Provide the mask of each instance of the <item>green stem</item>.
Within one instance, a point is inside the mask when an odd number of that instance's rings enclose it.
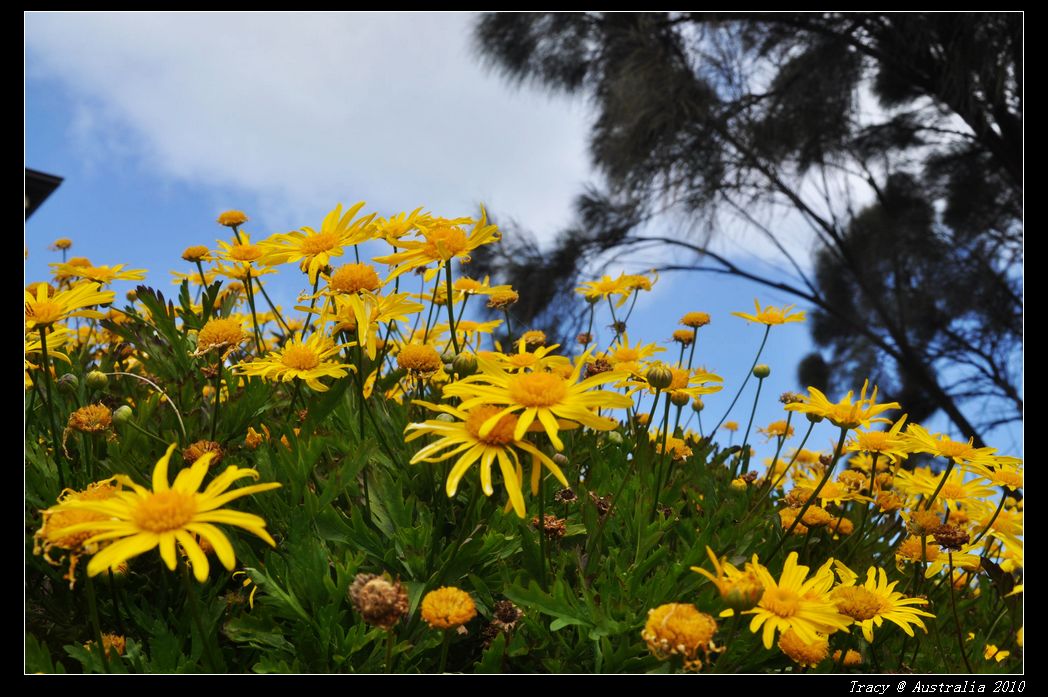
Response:
[[[445,265],[446,291],[446,303],[449,322],[449,329],[451,336],[451,340],[456,356],[460,351],[456,329],[453,306],[453,290],[451,264],[450,258]]]
[[[848,428],[841,426],[841,432],[836,446],[831,464],[827,467],[825,472],[817,487],[811,495],[805,502],[800,511],[784,534],[780,539],[775,548],[768,558],[769,563],[782,548],[785,542],[789,537],[796,525],[800,523],[809,507],[817,500],[818,495],[829,480],[842,453],[844,442],[848,432]]]
[[[58,435],[58,430],[52,396],[51,379],[51,370],[47,344],[47,338],[46,329],[42,326],[37,328],[41,339],[41,369],[44,374],[44,386],[55,460],[58,476],[60,491],[65,489],[65,476],[64,469],[65,460],[63,456],[61,444]]]
[[[959,649],[964,663],[969,673],[974,673],[965,651],[963,636],[956,605],[956,594],[954,584],[954,568],[952,555],[952,551],[948,551],[949,571],[948,582],[951,603]]]
[[[444,674],[446,670],[447,659],[451,641],[451,634],[449,630],[445,629],[443,633],[442,645],[438,673]]]
[[[253,332],[256,344],[256,349],[259,356],[263,356],[265,352],[264,343],[257,318],[256,308],[254,300],[252,275],[249,267],[246,268],[246,282],[245,287],[252,318]]]
[[[395,642],[395,633],[393,628],[386,629],[387,635],[385,658],[385,670],[387,674],[392,673],[393,665],[393,650]]]
[[[220,359],[217,364],[214,388],[215,389],[214,400],[214,407],[212,415],[212,420],[210,440],[214,441],[216,436],[221,399],[221,383],[223,368],[223,361]]]
[[[955,464],[955,461],[951,459],[948,465],[939,481],[937,486],[932,495],[925,504],[925,510],[929,510],[939,494],[952,470]]]
[[[667,452],[667,448],[669,429],[669,408],[672,401],[667,397],[664,407],[662,447],[656,468],[656,477],[653,508],[649,519],[649,523],[654,520],[657,513],[662,484],[663,468]]]
[[[203,269],[203,267],[199,259],[195,261],[195,263],[197,268],[200,275],[201,283],[200,293],[198,293],[198,301],[207,287],[206,275]]]
[[[101,632],[95,590],[92,576],[85,574],[85,585],[90,619],[97,649],[101,652],[100,657],[104,672],[108,673],[108,657],[106,653]]]
[[[313,324],[312,323],[312,315],[316,314],[315,309],[320,278],[319,273],[314,281],[311,296],[311,300],[305,321],[305,326],[308,331],[312,331]]]
[[[748,439],[755,416],[755,414],[764,378],[758,378],[758,385],[751,413],[741,448],[740,455],[740,461],[743,465],[742,473],[744,474],[748,472],[750,457],[750,453],[748,445]],[[733,475],[735,473],[733,467]]]
[[[125,423],[135,430],[165,445],[165,447],[171,444],[159,436],[139,426],[130,420]]]
[[[258,288],[262,293],[264,298],[280,324],[284,327],[286,333],[290,336],[291,332],[290,327],[284,319],[279,310],[273,302],[265,289],[261,279],[255,279],[258,284]]]
[[[545,531],[545,501],[544,497],[545,489],[544,483],[545,477],[543,471],[539,478],[539,493],[538,491],[539,504],[538,533],[540,546],[541,568],[541,577],[540,582],[543,590],[548,590],[548,584],[547,567],[548,561],[547,556],[548,552]]]
[[[108,586],[116,618],[116,622],[118,630],[122,635],[126,635],[127,631],[123,619],[116,590],[114,576],[112,568],[108,569]]]
[[[990,529],[1003,509],[1009,491],[1003,487],[1001,499],[993,515],[981,531],[972,541],[973,545],[983,538]]]
[[[755,368],[765,345],[770,332],[770,325],[766,325],[765,332],[756,356],[750,368],[727,410],[715,426],[711,431],[711,435],[716,433],[717,431],[727,418],[736,404],[753,372],[753,368]]]
[[[697,327],[693,329],[693,338],[689,355],[689,359],[687,367],[689,371],[691,370],[696,347],[697,343]]]
[[[191,616],[203,646],[203,655],[205,667],[209,673],[216,673],[216,666],[212,654],[212,645],[209,634],[205,631],[201,616],[197,591],[190,582],[189,567],[184,561],[180,561],[181,573],[186,594],[189,601]]]

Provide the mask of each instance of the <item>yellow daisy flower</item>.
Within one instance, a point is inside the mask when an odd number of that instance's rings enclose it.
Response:
[[[101,319],[106,315],[96,310],[88,309],[92,306],[112,303],[116,297],[114,291],[102,291],[100,283],[86,282],[65,290],[56,291],[50,296],[47,284],[38,284],[35,295],[28,291],[24,291],[25,331],[50,326],[57,322],[73,317],[81,317]]]
[[[353,218],[366,203],[362,201],[351,207],[343,214],[341,203],[324,218],[319,232],[309,227],[303,227],[298,231],[273,235],[264,244],[267,253],[264,262],[268,266],[298,261],[311,282],[316,282],[320,270],[330,264],[332,257],[342,257],[344,247],[355,245],[370,239],[371,235],[369,225],[374,218],[373,214],[354,220]]]
[[[804,401],[787,404],[784,408],[790,411],[796,411],[827,419],[841,428],[855,429],[861,426],[868,428],[870,424],[875,422],[888,423],[888,419],[878,416],[885,411],[901,408],[897,402],[876,404],[877,389],[875,385],[870,398],[865,397],[870,381],[866,380],[863,386],[858,401],[852,403],[853,391],[849,391],[843,399],[836,403],[831,402],[821,391],[813,387],[808,387],[809,395]]]
[[[764,588],[755,569],[756,557],[753,562],[747,562],[743,570],[739,569],[725,559],[720,560],[711,548],[707,545],[706,550],[716,573],[712,573],[700,567],[691,566],[691,570],[704,576],[716,586],[722,599],[728,607],[734,610],[748,610],[755,606],[763,594]]]
[[[614,306],[621,307],[628,299],[633,289],[630,278],[623,273],[616,279],[606,275],[597,280],[584,282],[574,290],[592,303],[604,299],[610,299],[612,295],[620,296]]]
[[[236,374],[261,377],[265,380],[289,382],[296,378],[303,380],[308,386],[317,391],[325,391],[329,388],[319,381],[321,377],[343,378],[350,370],[355,368],[331,360],[346,344],[336,345],[332,339],[318,332],[314,332],[305,341],[299,337],[292,337],[282,348],[270,352],[266,357],[236,365],[233,369]]]
[[[767,306],[762,309],[758,300],[755,300],[756,313],[751,315],[746,313],[738,312],[731,313],[732,315],[740,317],[752,322],[764,324],[768,326],[794,322],[803,322],[805,319],[805,311],[790,312],[794,305],[788,305],[780,308],[773,306]]]
[[[172,444],[157,462],[152,477],[152,490],[140,486],[124,475],[117,475],[114,480],[130,489],[117,491],[113,497],[100,500],[72,498],[51,509],[52,514],[62,507],[102,514],[106,519],[78,523],[53,532],[57,536],[65,536],[88,530],[93,531],[93,536],[83,542],[84,547],[103,541],[110,543],[92,556],[87,568],[88,575],[93,576],[131,558],[159,547],[160,556],[170,570],[177,568],[176,541],[188,557],[196,577],[201,583],[207,579],[209,571],[208,561],[195,536],[210,543],[221,563],[231,572],[236,564],[233,549],[226,535],[213,523],[242,527],[275,547],[275,543],[265,528],[265,521],[256,515],[220,508],[234,499],[280,487],[281,483],[256,484],[227,492],[233,482],[246,477],[258,478],[256,470],[231,466],[212,480],[204,491],[199,490],[213,456],[209,453],[178,473],[173,485],[168,481],[168,463],[177,444]]]
[[[754,568],[764,588],[764,592],[757,607],[742,613],[755,615],[750,624],[750,631],[756,634],[763,625],[762,640],[765,648],[770,649],[776,632],[784,633],[792,629],[800,640],[808,644],[816,643],[820,634],[827,634],[846,629],[852,622],[851,618],[839,613],[829,591],[835,579],[826,564],[811,577],[807,579],[809,567],[797,564],[798,552],[790,552],[779,579],[773,578],[768,570],[754,559]]]
[[[498,406],[480,405],[471,407],[468,411],[454,407],[419,401],[415,403],[454,417],[460,421],[429,420],[423,423],[410,423],[406,429],[405,443],[429,434],[439,437],[422,448],[413,456],[410,462],[438,462],[458,455],[446,481],[446,493],[449,498],[455,495],[462,477],[475,462],[480,462],[481,485],[486,496],[494,494],[491,472],[493,465],[497,460],[512,507],[519,517],[525,517],[525,507],[518,472],[522,471],[515,448],[530,454],[534,462],[542,463],[566,488],[570,484],[557,464],[532,444],[515,434],[520,419],[512,413],[504,413]],[[482,427],[492,417],[498,417],[493,428],[482,434]]]
[[[653,343],[643,344],[639,341],[631,346],[628,335],[625,331],[614,344],[605,352],[604,356],[614,367],[622,363],[636,363],[652,357],[655,353],[664,352],[664,348]]]
[[[482,363],[481,372],[444,387],[444,395],[462,398],[461,408],[467,411],[479,405],[499,405],[505,407],[493,415],[479,428],[478,436],[485,437],[494,429],[504,415],[521,412],[514,434],[514,439],[519,440],[537,418],[557,450],[565,448],[558,434],[557,418],[563,418],[599,430],[612,430],[616,424],[613,420],[594,414],[594,408],[625,408],[634,404],[630,397],[606,390],[595,390],[600,385],[620,380],[625,374],[613,371],[603,372],[579,382],[580,373],[591,352],[587,352],[572,370],[569,377],[565,378],[553,372],[509,373]]]
[[[888,431],[856,431],[855,436],[846,443],[844,450],[848,452],[863,453],[870,455],[878,453],[891,463],[895,463],[906,458],[910,451],[909,440],[900,434],[900,430],[906,420],[907,416],[905,413]],[[853,460],[849,465],[858,467]]]
[[[413,269],[427,266],[432,263],[437,263],[437,267],[426,271],[423,278],[427,281],[431,280],[441,268],[453,258],[458,257],[464,262],[470,261],[469,253],[482,245],[496,242],[501,238],[497,226],[488,224],[485,212],[482,207],[480,220],[476,221],[468,235],[460,225],[475,221],[468,219],[451,220],[440,218],[434,219],[431,224],[418,228],[423,239],[405,240],[389,240],[391,245],[404,250],[380,257],[375,257],[373,261],[397,266],[390,274],[391,279]]]
[[[931,434],[919,424],[913,423],[907,427],[905,435],[913,452],[926,453],[951,460],[957,464],[978,465],[985,467],[995,467],[1000,465],[999,460],[1005,460],[1005,464],[1011,464],[1016,458],[1001,458],[993,456],[998,450],[989,447],[979,448],[974,447],[972,438],[967,442],[953,440],[944,434]]]
[[[874,627],[880,627],[886,619],[897,625],[910,637],[915,636],[911,624],[928,631],[920,617],[936,617],[932,614],[912,606],[929,604],[924,598],[909,598],[894,590],[899,581],[888,582],[885,570],[881,568],[869,567],[865,584],[856,585],[858,576],[839,560],[834,565],[841,583],[830,593],[839,611],[851,617],[861,629],[867,642],[873,642]]]
[[[48,265],[54,269],[56,278],[60,276],[64,278],[80,278],[106,285],[118,280],[143,280],[148,272],[144,269],[136,269],[124,270],[126,264],[119,264],[111,266],[74,265],[67,263],[52,263]]]

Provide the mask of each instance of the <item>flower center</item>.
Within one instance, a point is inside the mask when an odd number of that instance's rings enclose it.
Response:
[[[511,379],[509,383],[509,397],[517,404],[527,407],[548,407],[561,403],[567,392],[567,387],[564,379],[551,373],[540,372],[519,375]]]
[[[769,324],[783,324],[785,320],[784,314],[781,310],[777,309],[767,309],[762,312],[760,316],[762,322]]]
[[[335,233],[331,232],[321,232],[319,234],[308,236],[301,240],[299,244],[301,251],[308,255],[315,255],[332,250],[338,246],[338,239]]]
[[[860,439],[860,446],[865,450],[882,452],[890,448],[889,434],[882,431],[876,431],[861,434]]]
[[[401,368],[422,375],[431,375],[440,369],[441,363],[441,358],[434,348],[428,345],[406,344],[401,349],[397,357],[398,364]]]
[[[151,532],[160,533],[181,529],[192,520],[197,511],[197,504],[194,496],[173,490],[168,490],[150,494],[140,502],[133,515],[135,524],[140,528]]]
[[[49,325],[59,320],[63,315],[63,309],[61,305],[52,301],[48,300],[41,302],[37,302],[32,305],[26,304],[25,309],[25,315],[26,319],[34,319],[37,325]]]
[[[516,354],[510,354],[507,358],[508,362],[515,367],[520,368],[525,368],[533,366],[537,360],[534,354],[526,353],[518,353]]]
[[[641,356],[638,350],[631,348],[620,348],[615,351],[612,358],[617,362],[631,362],[639,360]]]
[[[200,331],[198,338],[198,349],[202,351],[217,347],[222,347],[239,343],[244,336],[241,324],[238,320],[227,318],[217,318],[209,321]]]
[[[972,449],[968,443],[946,440],[938,443],[938,448],[941,455],[948,458],[967,457]]]
[[[314,350],[306,346],[300,345],[295,345],[287,348],[284,353],[281,359],[283,364],[289,368],[300,370],[309,370],[318,366],[320,362],[319,358]]]
[[[677,390],[687,388],[690,379],[690,375],[689,371],[675,368],[671,368],[670,371],[672,374],[672,380],[667,390]]]
[[[459,227],[439,227],[425,233],[426,242],[423,248],[429,258],[447,260],[467,249],[467,236]]]
[[[779,588],[766,589],[761,601],[760,605],[777,616],[787,618],[792,616],[798,611],[800,603],[800,597],[795,593],[787,589]]]
[[[963,486],[952,482],[948,482],[942,487],[941,494],[944,499],[950,499],[954,500],[967,498],[967,493]]]
[[[879,597],[865,588],[861,587],[839,587],[834,591],[833,595],[839,611],[859,621],[871,619],[878,614],[881,608],[881,601]]]
[[[375,270],[371,265],[364,263],[353,263],[342,266],[333,273],[329,284],[332,291],[340,293],[355,293],[363,290],[374,291],[380,287],[380,280]]]
[[[470,411],[465,427],[468,432],[480,441],[489,445],[505,445],[514,442],[513,434],[518,421],[517,416],[510,414],[504,415],[487,435],[482,437],[479,433],[483,423],[502,410],[498,407],[487,405],[477,407]]]
[[[250,244],[236,244],[231,247],[229,251],[229,256],[234,260],[244,262],[250,262],[259,259],[263,254],[262,249],[256,245]]]

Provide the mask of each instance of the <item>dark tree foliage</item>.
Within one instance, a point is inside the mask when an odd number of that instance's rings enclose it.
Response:
[[[535,295],[515,311],[521,322],[566,327],[559,308],[583,269],[595,259],[669,246],[688,254],[691,261],[662,267],[736,274],[794,294],[814,307],[812,333],[821,351],[802,362],[804,381],[847,390],[868,375],[922,419],[941,409],[966,436],[1021,418],[1020,371],[1022,343],[1022,15],[1016,14],[529,13],[483,15],[474,31],[481,57],[510,80],[589,96],[596,112],[589,147],[603,181],[578,197],[578,221],[558,234],[552,249],[541,249],[524,233],[505,236],[509,248],[476,258],[480,269]],[[727,218],[753,227],[782,253],[783,274],[771,279],[711,251],[706,243]],[[813,265],[799,263],[758,212],[785,209],[809,226],[818,242]],[[669,209],[697,221],[690,235],[659,233],[658,216]]]

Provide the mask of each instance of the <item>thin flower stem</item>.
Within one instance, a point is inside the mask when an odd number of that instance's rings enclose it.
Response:
[[[1007,488],[1001,487],[1003,488],[1001,499],[993,515],[984,527],[972,541],[973,545],[982,539],[990,529],[997,519],[1003,509],[1008,493]]]
[[[957,640],[962,659],[969,673],[974,673],[965,651],[963,636],[956,605],[955,589],[954,584],[954,568],[952,555],[952,551],[948,550],[949,572],[948,583],[953,617],[954,617]],[[943,658],[948,660],[946,656]]]
[[[51,385],[51,370],[47,344],[46,328],[38,327],[41,343],[41,368],[44,375],[44,391],[46,397],[50,428],[54,451],[54,455],[58,477],[60,491],[65,489],[65,482],[63,450],[59,439]]]
[[[437,305],[436,298],[440,285],[439,277],[434,285],[434,287],[423,335],[423,344],[427,343],[433,315],[434,309]]]
[[[750,368],[727,410],[711,431],[714,435],[730,414],[742,393],[753,372],[753,368],[756,366],[765,345],[770,332],[770,325],[766,325],[765,333],[755,358]]]
[[[929,510],[936,499],[948,478],[955,464],[955,461],[951,459],[947,467],[939,481],[937,486],[932,495],[925,504],[925,510]]]
[[[539,489],[538,493],[539,503],[538,532],[540,548],[541,568],[541,577],[540,582],[543,590],[548,590],[547,563],[548,565],[547,552],[548,554],[545,531],[545,488],[544,484],[545,476],[543,471],[539,478]]]
[[[159,436],[139,426],[129,419],[126,423],[135,430],[165,445],[165,447],[171,444]]]
[[[658,510],[661,488],[663,484],[663,468],[667,452],[667,446],[669,430],[669,409],[671,402],[668,397],[665,401],[662,425],[663,431],[662,446],[656,469],[656,477],[653,508],[649,519],[649,523],[654,520]]]
[[[190,580],[188,566],[184,561],[180,561],[183,582],[189,603],[191,616],[203,646],[203,655],[205,667],[209,673],[215,673],[217,667],[212,652],[212,643],[209,634],[205,632],[202,620],[197,593]]]
[[[861,522],[857,532],[852,536],[856,541],[854,551],[861,543],[863,534],[867,523],[870,506],[865,504],[862,511]],[[875,452],[872,453],[869,483],[869,490],[871,498],[873,498],[873,492],[877,461],[881,452]]]
[[[589,320],[587,329],[586,334],[590,339],[589,343],[593,343],[593,339],[592,332],[594,322],[595,312],[595,303],[589,303],[590,312],[589,315]]]
[[[123,376],[135,378],[147,383],[159,394],[164,398],[174,411],[179,424],[181,433],[184,441],[188,440],[182,417],[179,411],[169,396],[154,382],[142,376],[136,374],[124,372],[114,371],[105,374],[115,376]]]
[[[198,294],[198,302],[204,291],[207,289],[207,285],[206,276],[199,258],[195,262],[197,268],[200,275],[201,282],[201,286],[200,291]]]
[[[319,274],[318,274],[313,284],[312,295],[305,322],[305,326],[308,331],[313,331],[312,315],[320,313],[315,313],[315,308],[320,278]]]
[[[104,673],[109,673],[108,660],[108,656],[105,650],[101,632],[95,590],[92,576],[85,574],[85,587],[87,598],[88,608],[96,649],[100,651],[100,658]]]
[[[449,329],[451,336],[452,345],[457,356],[460,351],[457,335],[453,306],[453,288],[452,279],[451,260],[449,259],[445,265],[446,291],[446,300],[447,312],[449,320]]]
[[[629,308],[627,314],[624,319],[623,322],[624,325],[628,324],[630,318],[637,301],[639,294],[640,290],[639,288],[634,290],[633,297]]]
[[[262,283],[261,279],[256,278],[253,280],[258,282],[258,287],[271,310],[278,321],[284,328],[285,332],[290,336],[291,332],[290,327],[284,319],[279,310],[269,296]]]
[[[757,500],[754,505],[754,510],[759,503],[771,493],[786,476],[803,448],[814,427],[814,423],[809,421],[809,427],[802,440],[800,445],[795,451],[786,468],[780,476],[773,481],[770,475],[773,472],[776,465],[790,427],[793,411],[787,412],[786,428],[783,437],[779,438],[777,448],[772,460],[771,468],[765,478],[767,486],[762,485],[762,490]]]
[[[693,338],[689,355],[689,359],[687,367],[689,371],[691,370],[696,347],[697,343],[697,326],[693,330]]]
[[[221,400],[221,386],[223,367],[223,362],[220,358],[217,364],[216,371],[214,388],[215,392],[214,397],[214,407],[212,415],[212,422],[211,427],[210,440],[214,441],[216,436]]]
[[[441,653],[439,665],[438,669],[438,673],[443,674],[446,672],[446,666],[451,640],[451,634],[449,630],[443,629],[443,635]]]
[[[393,652],[395,641],[395,633],[392,627],[386,630],[387,634],[385,657],[385,671],[387,674],[392,673],[393,665]]]
[[[108,587],[116,618],[117,629],[121,635],[126,635],[127,633],[122,614],[115,585],[113,570],[111,567],[108,571]]]
[[[817,498],[819,494],[829,480],[842,453],[844,442],[848,432],[848,428],[841,426],[841,432],[834,453],[831,463],[827,468],[820,482],[812,494],[807,499],[796,517],[780,539],[773,551],[768,558],[769,563],[773,559],[782,548],[785,542],[796,526],[800,523],[808,509]]]
[[[615,312],[614,306],[609,295],[606,299],[608,303],[610,312],[613,322],[613,328],[615,331],[616,336],[616,340],[619,338],[620,332],[618,331],[619,325]]]
[[[258,322],[254,298],[252,277],[250,267],[246,267],[246,281],[245,288],[247,292],[247,297],[252,318],[253,332],[257,351],[259,356],[265,354],[264,343]]]
[[[748,439],[752,426],[763,383],[764,378],[758,378],[758,384],[751,413],[740,451],[740,461],[743,465],[742,472],[743,474],[747,473],[749,469],[750,453],[748,445]],[[735,473],[733,467],[733,475]]]

